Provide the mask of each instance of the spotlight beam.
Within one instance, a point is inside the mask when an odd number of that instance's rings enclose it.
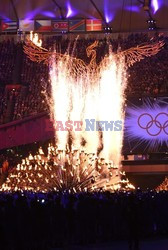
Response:
[[[60,12],[61,18],[64,19],[65,19],[64,15],[63,14],[62,7],[55,1],[57,0],[52,0],[53,2],[56,6],[56,8],[57,6]]]
[[[149,10],[145,11],[145,13],[146,11],[148,15],[150,20],[154,20],[153,19],[151,12],[151,4],[150,2]],[[144,5],[145,1],[143,0],[137,0],[139,3]],[[157,29],[157,26],[154,27]]]

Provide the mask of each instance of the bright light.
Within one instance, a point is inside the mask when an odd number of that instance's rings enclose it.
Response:
[[[122,121],[122,126],[124,119],[124,114],[123,107],[125,100],[124,95],[124,91],[126,87],[126,79],[125,64],[123,58],[118,59],[111,52],[108,60],[102,64],[100,71],[101,77],[99,89],[100,96],[99,97],[99,108],[98,110],[99,120],[108,121]],[[110,131],[110,129],[107,131],[103,131],[103,149],[101,154],[105,159],[112,160],[115,165],[119,166],[120,162],[123,137],[123,129],[120,131]]]
[[[43,40],[39,39],[39,35],[36,33],[33,34],[33,31],[30,31],[30,39],[33,43],[39,47],[43,46],[42,45],[42,41]]]
[[[71,6],[70,3],[67,3],[67,11],[68,9],[67,13],[66,18],[68,18],[72,16],[73,15],[73,11]]]
[[[159,5],[158,0],[152,0],[151,4],[154,12],[154,14],[158,11],[159,7]]]
[[[114,15],[112,14],[107,14],[105,15],[106,23],[110,23],[114,18]]]
[[[142,99],[142,104],[137,106],[132,104],[127,109],[127,115],[125,121],[125,130],[126,140],[128,137],[130,145],[134,141],[134,150],[138,150],[144,146],[145,153],[147,150],[152,151],[158,151],[159,147],[164,144],[168,147],[168,142],[167,138],[168,132],[168,124],[167,120],[168,108],[168,97],[161,97],[154,101],[149,98]]]
[[[110,23],[114,18],[114,14],[110,8],[111,4],[109,0],[105,0],[107,1],[104,1],[104,14],[106,22],[106,23]]]
[[[61,121],[64,123],[69,120],[74,121],[81,121],[86,124],[85,119],[99,121],[118,121],[123,123],[124,117],[123,105],[125,100],[124,96],[124,92],[126,85],[126,75],[125,64],[122,55],[119,59],[111,52],[102,61],[99,67],[96,63],[96,52],[94,47],[87,47],[87,55],[91,57],[90,65],[85,65],[79,60],[69,56],[63,56],[56,60],[55,59],[54,52],[50,68],[50,78],[52,90],[52,100],[50,103],[51,116],[55,119],[55,128],[57,128],[57,121]],[[97,157],[97,152],[103,144],[103,149],[100,154],[101,157],[105,158],[107,162],[111,161],[117,168],[120,166],[123,137],[123,128],[119,131],[106,130],[106,126],[103,131],[96,131],[96,126],[94,131],[87,131],[85,126],[83,126],[81,131],[62,131],[55,129],[58,148],[62,150],[66,150],[69,138],[69,133],[72,140],[72,145],[73,149],[84,148],[85,152],[90,153],[94,153]],[[118,174],[114,179],[116,183],[120,178]],[[83,140],[85,141],[85,145],[81,145]],[[80,70],[83,66],[83,71]]]

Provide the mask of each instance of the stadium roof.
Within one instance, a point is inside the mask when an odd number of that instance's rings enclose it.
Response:
[[[158,28],[163,29],[168,29],[168,0],[1,0],[0,3],[0,18],[9,20],[24,19],[69,19],[86,18],[103,19],[103,21],[109,23],[109,26],[113,28],[114,31],[128,31],[128,32],[148,29],[148,25],[146,21],[150,18],[156,20],[156,24]],[[143,7],[143,2],[145,1],[147,3],[151,1],[150,11],[145,11]]]

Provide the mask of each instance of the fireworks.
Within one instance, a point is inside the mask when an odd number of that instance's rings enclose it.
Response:
[[[86,120],[93,121],[120,121],[122,124],[124,119],[123,104],[125,99],[124,96],[124,92],[126,85],[126,69],[124,61],[122,57],[119,59],[110,52],[109,56],[104,59],[98,67],[96,64],[96,52],[95,50],[98,42],[94,42],[91,46],[87,47],[86,53],[90,58],[90,62],[80,74],[77,73],[82,64],[80,60],[72,57],[71,60],[67,56],[65,61],[64,56],[57,57],[58,53],[54,52],[50,59],[50,78],[52,93],[52,101],[50,105],[51,116],[54,121],[61,121],[64,123],[67,121],[81,121],[83,125]],[[82,126],[82,131],[70,131],[56,131],[57,144],[59,148],[65,150],[70,135],[72,139],[72,147],[75,148],[80,149],[83,141],[85,141],[84,148],[87,153],[97,153],[100,148],[101,156],[108,160],[112,160],[117,167],[120,163],[120,159],[122,144],[122,131],[117,132],[115,131],[104,131],[106,130],[97,131],[95,127],[93,131],[88,131]],[[77,69],[74,72],[73,68]]]

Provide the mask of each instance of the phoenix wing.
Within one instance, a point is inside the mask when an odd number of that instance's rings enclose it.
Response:
[[[23,46],[24,52],[28,57],[31,61],[38,62],[38,63],[43,62],[43,63],[48,65],[49,61],[49,59],[51,56],[53,54],[46,49],[38,46],[34,44],[31,40],[27,40],[25,45]]]
[[[26,44],[24,46],[24,52],[28,57],[31,61],[40,63],[41,62],[47,65],[49,64],[51,58],[55,59],[57,62],[57,60],[61,60],[63,64],[67,67],[67,72],[76,76],[80,76],[87,71],[87,65],[85,64],[83,60],[73,57],[67,54],[63,54],[55,52],[51,52],[44,48],[40,47],[35,44],[30,40],[27,40]]]
[[[117,56],[119,56],[121,55],[125,57],[125,61],[128,67],[132,66],[135,63],[139,61],[140,61],[146,57],[150,57],[157,54],[163,47],[165,43],[163,42],[165,41],[160,41],[153,44],[143,45],[142,45],[128,49],[124,51],[118,53]]]

